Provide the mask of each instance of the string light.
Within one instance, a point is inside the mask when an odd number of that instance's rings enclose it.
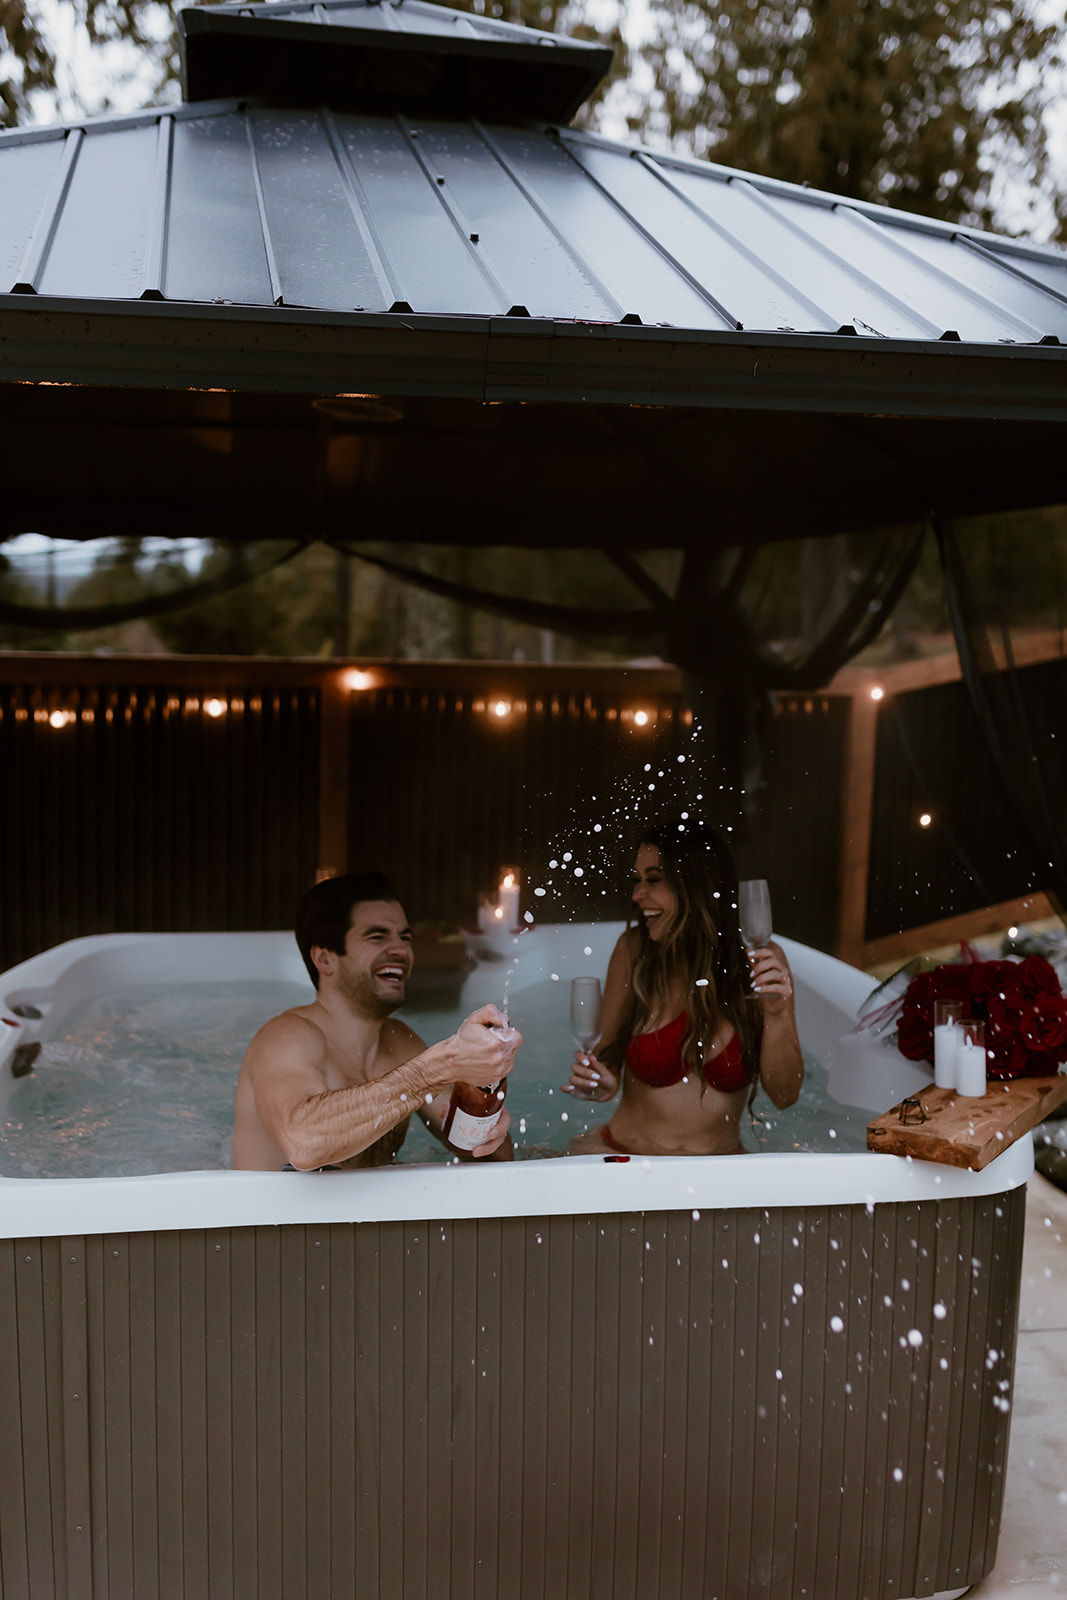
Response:
[[[932,815],[928,812],[924,812],[919,815],[918,821],[921,828],[927,828],[932,824]]]
[[[352,668],[344,671],[340,677],[344,687],[352,691],[366,691],[374,686],[374,674],[362,669]]]
[[[873,701],[877,702],[882,700],[884,696],[884,691],[882,687],[878,686],[873,686],[870,691],[870,697]]]
[[[218,718],[225,714],[228,708],[226,701],[215,697],[206,699],[203,703],[203,710],[209,717]]]

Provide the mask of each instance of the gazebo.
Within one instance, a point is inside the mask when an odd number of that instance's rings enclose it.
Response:
[[[666,543],[707,550],[756,541],[887,526],[1067,500],[1067,261],[1061,253],[614,141],[567,125],[608,64],[605,50],[414,0],[328,0],[314,4],[221,5],[182,12],[182,106],[0,135],[0,373],[4,426],[0,455],[0,539],[30,530],[67,537],[152,533],[250,539],[283,537],[629,548]]]

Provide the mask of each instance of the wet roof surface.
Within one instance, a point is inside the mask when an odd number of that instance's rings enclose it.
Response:
[[[227,96],[167,110],[0,135],[0,293],[111,303],[143,299],[198,304],[489,318],[511,315],[580,323],[639,324],[714,333],[857,334],[866,339],[1030,345],[1067,341],[1067,255],[576,131],[543,107],[587,93],[610,61],[610,50],[414,0],[327,0],[323,3],[227,5],[186,10],[180,16],[186,80],[225,87]]]
[[[0,292],[123,301],[143,297],[189,302],[486,316],[526,312],[533,317],[668,325],[686,329],[860,333],[889,339],[1032,343],[1067,338],[1067,256],[766,180],[605,140],[569,129],[214,103],[0,137]]]

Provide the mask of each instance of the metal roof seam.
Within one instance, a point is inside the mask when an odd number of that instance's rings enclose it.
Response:
[[[19,265],[11,293],[36,294],[39,281],[51,249],[85,135],[81,129],[73,129],[67,134],[65,144],[57,169],[41,203],[34,227]]]
[[[703,207],[689,196],[660,169],[653,158],[641,151],[636,158],[641,166],[648,171],[684,205],[717,235],[728,240],[733,247],[761,272],[775,281],[795,299],[807,306],[825,325],[817,331],[832,331],[840,325],[841,319],[833,316],[796,286],[792,284],[764,259],[758,256],[733,234],[726,229]]]
[[[873,279],[854,264],[834,252],[821,240],[778,211],[759,187],[744,176],[739,175],[732,180],[732,186],[743,191],[752,202],[766,209],[783,226],[815,250],[849,273],[881,298],[890,302],[908,319],[918,323],[936,337],[941,331],[936,324],[915,310],[886,287]],[[853,316],[852,321],[880,337],[888,337],[861,319]]]
[[[518,174],[488,130],[477,118],[470,118],[470,125],[521,195],[547,226],[581,273],[613,309],[617,320],[634,313],[626,313],[621,297],[593,267],[571,242],[559,224],[554,220],[532,184]]]
[[[672,268],[723,320],[734,331],[743,331],[743,325],[656,237],[650,230],[646,228],[590,170],[583,160],[572,150],[560,131],[558,135],[560,146],[594,186],[627,221],[634,231],[640,234]]]
[[[647,154],[663,165],[726,181],[743,179],[765,195],[782,197],[824,210],[832,210],[843,205],[884,228],[949,238],[966,235],[998,255],[1010,254],[1067,267],[1067,250],[1054,245],[1020,240],[969,228],[965,225],[922,216],[877,203],[849,198],[830,192],[725,166],[703,157],[684,155],[674,150],[665,151],[642,145],[634,145],[585,129],[568,127],[555,130],[569,142],[581,143],[627,155]]]
[[[174,120],[169,116],[161,116],[157,124],[157,142],[151,212],[144,250],[142,299],[165,299],[166,252],[169,228]]]
[[[411,153],[414,157],[463,244],[465,251],[497,299],[502,313],[507,314],[515,304],[509,297],[507,289],[494,270],[483,247],[472,250],[472,237],[475,233],[455,199],[446,192],[447,186],[442,178],[438,181],[439,175],[433,172],[420,146],[419,140],[413,136],[411,124],[404,114],[396,113],[395,121]]]
[[[112,133],[151,127],[164,113],[176,121],[199,120],[209,117],[229,115],[248,106],[258,106],[264,103],[261,97],[244,95],[236,97],[150,108],[140,112],[80,119],[39,128],[0,129],[0,152],[8,148],[60,140],[73,131],[80,131],[91,137],[101,137]]]
[[[1000,252],[991,249],[968,236],[960,234],[957,239],[961,245],[984,260],[1006,271],[1062,305],[1067,305],[1067,290],[1059,291],[1031,274],[1025,272],[1012,262],[1003,258]],[[1065,271],[1065,285],[1067,285],[1067,271]]]
[[[284,304],[283,290],[271,240],[259,163],[251,117],[247,111],[242,114],[250,156],[253,186],[256,199],[262,239],[274,305],[279,306]]]
[[[866,230],[876,230],[893,251],[905,256],[925,273],[935,278],[982,309],[1026,332],[1034,342],[1047,330],[1040,330],[1003,306],[921,256],[904,240],[898,237],[895,229],[884,227],[856,210],[845,201],[837,209],[856,225]],[[957,330],[942,330],[942,338]]]
[[[338,129],[332,112],[327,107],[319,107],[319,117],[326,134],[348,204],[376,275],[383,290],[383,299],[386,307],[406,301],[402,279],[378,225],[361,179]]]

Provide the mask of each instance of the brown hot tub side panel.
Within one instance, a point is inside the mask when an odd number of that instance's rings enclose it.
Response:
[[[808,1594],[819,1600],[888,1600],[976,1583],[995,1559],[1008,1434],[1025,1190],[971,1200],[846,1207],[259,1228],[10,1241],[0,1246],[0,1586],[4,1600],[416,1600],[740,1600]]]

